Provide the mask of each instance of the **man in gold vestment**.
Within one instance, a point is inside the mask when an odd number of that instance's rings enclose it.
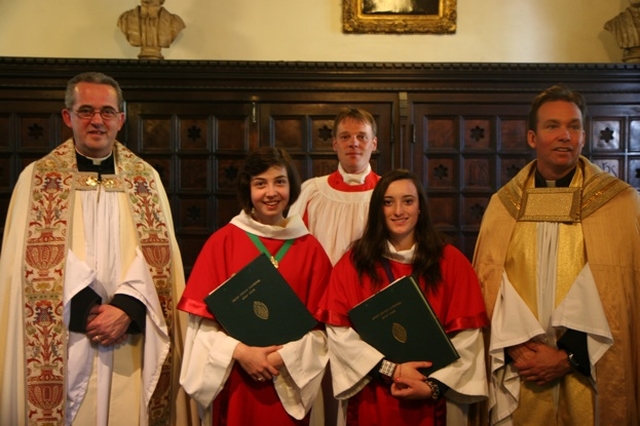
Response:
[[[64,425],[188,425],[188,401],[178,384],[185,319],[174,307],[184,288],[183,268],[173,229],[170,207],[159,176],[153,168],[114,139],[125,121],[122,93],[117,82],[110,77],[97,73],[83,73],[68,82],[62,119],[73,131],[73,137],[24,169],[15,187],[8,212],[0,261],[0,378],[0,425]]]
[[[493,196],[484,215],[474,255],[474,265],[483,289],[491,324],[487,345],[490,389],[489,416],[491,425],[638,425],[640,408],[640,350],[640,198],[636,190],[616,177],[604,172],[581,155],[585,139],[584,129],[586,105],[582,96],[563,86],[553,86],[536,97],[529,113],[528,143],[536,152],[536,158]]]

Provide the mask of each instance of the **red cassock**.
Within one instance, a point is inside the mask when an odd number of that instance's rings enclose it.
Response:
[[[440,264],[442,275],[442,280],[435,289],[426,291],[424,280],[420,279],[419,284],[438,318],[448,334],[467,329],[481,328],[487,325],[488,321],[482,296],[476,275],[469,262],[463,254],[451,245],[446,245]],[[446,403],[444,397],[435,402],[431,400],[403,401],[391,396],[389,386],[374,379],[363,389],[348,401],[347,425],[390,425],[425,426],[446,424]],[[352,327],[347,315],[350,309],[379,290],[374,288],[371,279],[366,275],[360,278],[352,264],[349,250],[334,267],[327,292],[320,304],[321,308],[318,314],[321,320],[329,325]],[[389,260],[394,278],[412,274],[413,270],[412,265]],[[385,272],[381,264],[376,267],[379,277],[385,277],[383,288],[388,285]]]
[[[244,231],[232,224],[227,224],[211,236],[205,244],[198,257],[191,273],[184,293],[178,305],[178,309],[207,318],[215,319],[203,301],[205,297],[233,274],[238,272],[260,253]],[[309,424],[309,415],[299,422],[286,413],[271,382],[257,383],[242,369],[238,363],[234,363],[231,373],[222,390],[213,402],[213,425],[294,425]],[[332,265],[318,242],[312,235],[308,234],[296,239],[279,264],[279,271],[312,313],[317,311],[319,301],[325,291]],[[259,237],[271,254],[277,253],[285,240]]]

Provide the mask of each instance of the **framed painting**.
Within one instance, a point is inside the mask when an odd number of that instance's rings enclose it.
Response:
[[[381,33],[418,34],[423,33],[442,34],[455,33],[457,19],[456,0],[343,0],[343,33]]]

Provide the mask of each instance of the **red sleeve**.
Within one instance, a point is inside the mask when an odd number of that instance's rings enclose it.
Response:
[[[317,311],[320,300],[325,292],[328,285],[332,267],[329,259],[319,242],[310,233],[297,239],[291,247],[280,263],[279,271],[308,309],[312,314]]]
[[[191,273],[184,292],[178,305],[178,309],[208,318],[214,318],[204,302],[204,298],[233,274],[238,272],[258,255],[259,251],[243,230],[233,225],[226,225],[211,236],[202,248]],[[316,311],[319,301],[327,286],[331,270],[331,263],[318,241],[310,234],[296,239],[280,262],[279,271],[298,296],[312,313]],[[276,253],[285,241],[260,237],[261,241],[271,253]]]
[[[182,296],[176,308],[186,312],[213,319],[214,318],[204,302],[204,298],[234,273],[238,271],[259,254],[258,250],[253,246],[249,238],[245,236],[246,241],[242,242],[242,235],[238,232],[234,232],[237,228],[231,225],[227,225],[211,235],[199,253]],[[234,257],[233,253],[242,253],[242,255]]]
[[[489,323],[486,313],[484,303],[476,275],[470,263],[462,253],[451,245],[447,245],[444,251],[441,266],[443,280],[435,290],[425,291],[428,300],[447,332],[454,332],[464,329],[485,327]],[[340,326],[352,326],[348,316],[348,310],[368,297],[376,291],[367,274],[360,279],[349,257],[352,251],[348,251],[334,267],[327,291],[320,304],[320,308],[316,316],[322,321],[328,324]],[[391,266],[396,278],[406,275],[411,274],[411,266],[392,261]],[[420,284],[424,291],[424,282],[420,279]],[[377,273],[384,274],[380,266]]]
[[[329,281],[329,285],[321,301],[316,317],[321,321],[331,325],[352,327],[348,315],[348,311],[359,302],[365,299],[370,292],[365,291],[369,280],[362,284],[353,265],[350,258],[351,250],[348,250],[334,267]]]
[[[445,330],[449,333],[466,329],[481,328],[489,324],[481,291],[476,274],[467,258],[457,249],[451,245],[447,245],[444,250],[441,267],[443,282],[436,291],[427,293],[428,300],[443,323]]]

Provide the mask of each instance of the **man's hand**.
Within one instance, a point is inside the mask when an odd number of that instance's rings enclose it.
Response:
[[[127,339],[126,331],[131,323],[131,319],[125,312],[118,308],[107,304],[94,306],[90,311],[87,321],[87,336],[91,341],[105,346],[121,343]]]
[[[526,381],[532,381],[539,385],[544,385],[549,383],[562,377],[572,370],[567,359],[567,355],[565,351],[556,349],[544,344],[530,341],[529,342],[509,348],[508,352],[514,361],[513,364],[518,371],[521,378]]]
[[[240,366],[255,380],[259,382],[270,381],[273,377],[279,374],[278,370],[270,361],[270,359],[277,362],[277,358],[282,359],[279,355],[275,359],[273,353],[282,348],[282,346],[275,345],[266,347],[256,347],[248,346],[242,343],[238,343],[233,353],[233,358],[240,363]]]
[[[535,355],[535,352],[526,345],[532,342],[527,342],[518,345],[507,348],[506,350],[509,356],[513,359],[514,363],[519,362],[523,362],[526,360],[532,359]]]

